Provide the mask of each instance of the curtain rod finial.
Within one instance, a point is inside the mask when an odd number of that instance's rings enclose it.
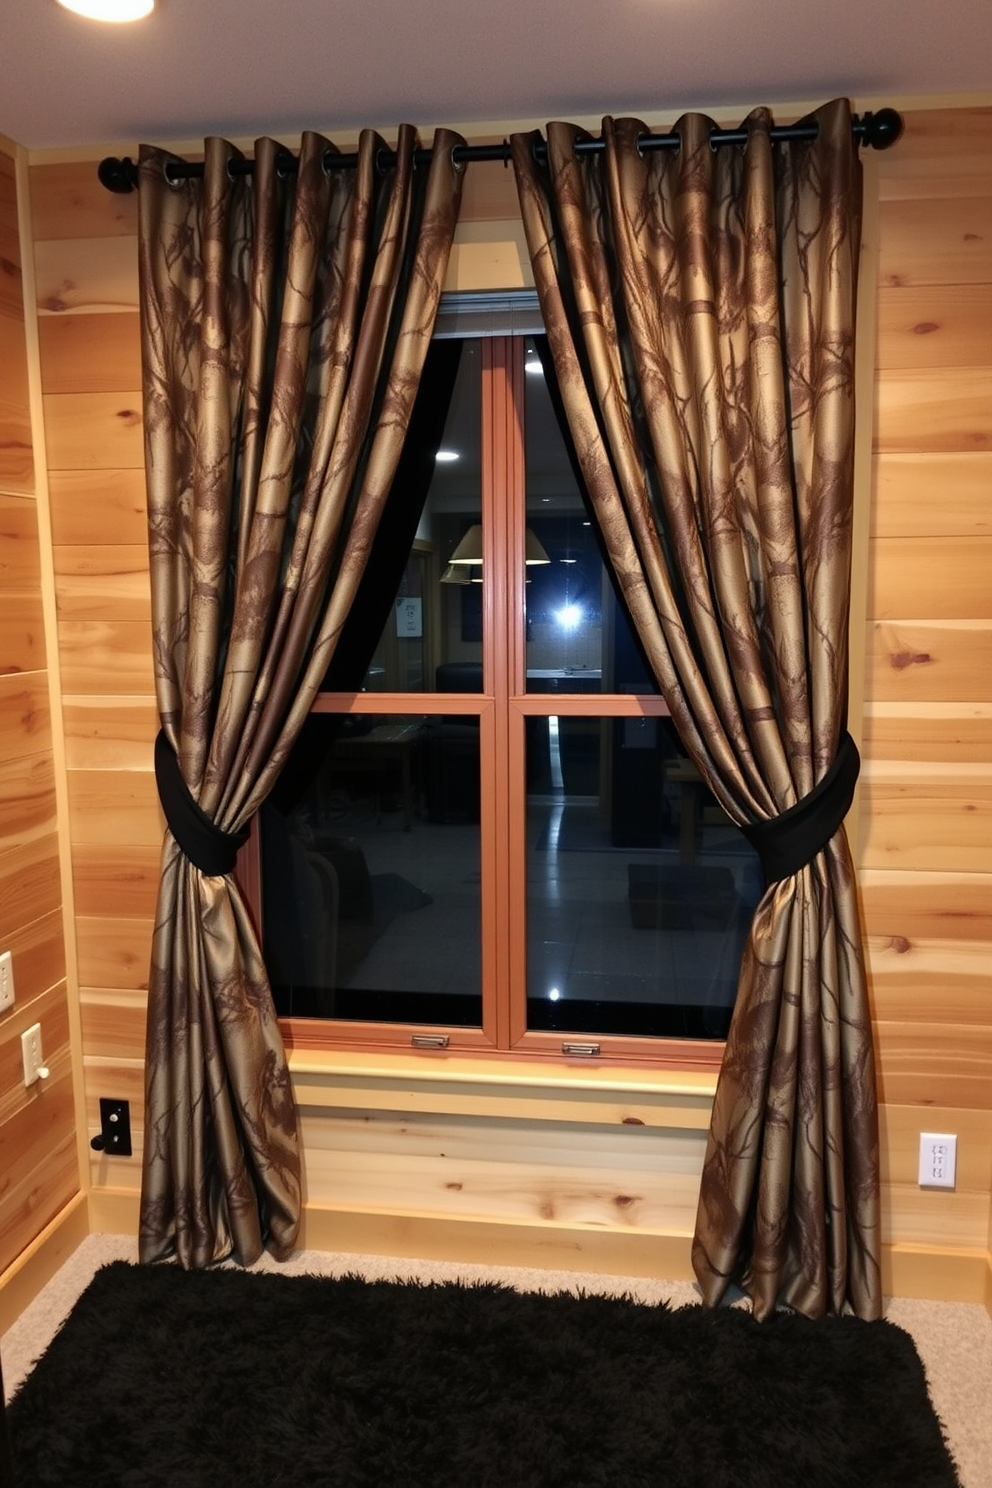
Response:
[[[105,188],[117,194],[131,194],[137,187],[137,167],[129,157],[119,158],[107,157],[100,162],[98,168],[98,178]]]
[[[895,108],[886,107],[874,112],[866,112],[859,121],[861,142],[868,147],[880,150],[888,149],[897,142],[903,131],[903,118]]]

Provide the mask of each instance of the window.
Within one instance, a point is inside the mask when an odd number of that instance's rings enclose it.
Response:
[[[729,1022],[741,949],[762,885],[756,855],[711,799],[682,750],[616,593],[549,391],[535,316],[527,303],[511,305],[515,334],[479,334],[460,308],[439,330],[439,357],[428,364],[408,445],[427,442],[393,486],[404,512],[391,512],[350,628],[277,793],[260,814],[263,943],[278,1009],[299,1042],[664,1060],[663,1038],[682,1040],[670,1059],[715,1062]]]

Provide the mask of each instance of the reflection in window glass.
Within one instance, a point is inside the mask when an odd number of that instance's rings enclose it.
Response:
[[[720,1039],[726,1036],[735,996],[739,964],[750,921],[763,889],[757,854],[718,807],[684,754],[668,718],[551,718],[527,720],[527,820],[528,1028],[569,1032]]]
[[[441,436],[436,433],[426,456],[431,463],[425,494],[411,476],[407,490],[402,469],[397,475],[399,506],[411,495],[418,506],[408,530],[405,567],[397,589],[395,569],[384,594],[372,557],[367,587],[393,603],[376,610],[372,635],[382,631],[363,683],[364,691],[482,691],[482,679],[481,372],[482,343],[470,340],[460,344],[448,341],[443,349],[458,356],[453,388],[445,370],[426,365],[421,391],[429,410],[435,412],[433,399],[451,396]],[[396,508],[391,497],[382,533],[395,521]]]
[[[311,714],[292,762],[297,790],[293,802],[266,803],[261,812],[263,947],[278,1012],[283,1016],[481,1026],[479,729],[478,718]]]
[[[525,358],[526,582],[526,663],[528,692],[633,692],[658,694],[659,689],[647,670],[625,609],[618,600],[583,493],[578,485],[550,395],[535,341],[527,340]]]

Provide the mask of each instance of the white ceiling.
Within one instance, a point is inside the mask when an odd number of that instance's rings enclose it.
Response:
[[[364,123],[388,127],[407,119],[426,133],[438,123],[639,113],[658,123],[685,107],[746,108],[759,102],[820,101],[844,93],[856,101],[992,89],[992,10],[988,0],[607,0],[490,0],[486,6],[461,0],[218,0],[159,0],[152,18],[132,26],[100,26],[71,15],[52,0],[3,0],[0,22],[0,131],[28,148],[200,138],[206,133],[287,135],[309,126],[343,133]]]

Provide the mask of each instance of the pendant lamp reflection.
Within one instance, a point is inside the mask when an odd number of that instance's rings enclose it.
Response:
[[[452,553],[447,566],[441,577],[442,583],[464,583],[480,580],[483,561],[482,526],[476,522],[465,533]],[[549,564],[551,559],[535,534],[527,527],[525,535],[525,562],[527,566]],[[479,569],[479,574],[473,574],[471,569]]]
[[[124,23],[143,19],[151,13],[154,7],[154,0],[57,0],[65,9],[89,19],[111,23]]]

